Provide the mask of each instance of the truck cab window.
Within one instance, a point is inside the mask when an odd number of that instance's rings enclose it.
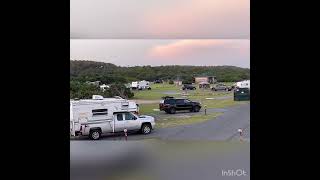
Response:
[[[134,115],[133,115],[130,113],[125,113],[125,120],[135,120]]]
[[[117,114],[117,119],[118,121],[122,121],[123,119],[123,114]]]

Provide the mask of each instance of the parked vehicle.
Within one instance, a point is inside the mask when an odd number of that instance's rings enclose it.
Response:
[[[104,98],[100,96],[93,96],[93,99],[89,99],[81,100],[73,101],[75,100],[70,101],[70,132],[72,136],[89,136],[90,139],[95,140],[99,139],[101,135],[109,133],[122,132],[126,129],[128,131],[138,131],[144,134],[149,134],[154,129],[155,125],[155,119],[151,116],[141,115],[137,115],[139,110],[137,105],[134,102],[119,98]]]
[[[144,81],[136,81],[131,83],[131,88],[134,89],[142,90],[146,89],[151,90],[150,83],[151,82],[147,81],[143,80]]]
[[[231,91],[232,89],[232,87],[228,86],[227,86],[224,84],[220,83],[215,85],[211,88],[213,91],[222,91],[220,90],[225,91]]]
[[[168,97],[170,98],[166,98],[160,102],[159,107],[160,111],[164,111],[167,113],[171,114],[175,114],[177,110],[178,111],[183,110],[188,110],[191,112],[199,112],[201,108],[201,104],[199,102],[195,102],[187,99],[181,98],[176,98]]]
[[[160,79],[158,79],[153,82],[156,84],[162,83],[164,82]]]
[[[250,90],[250,80],[244,80],[246,81],[241,81],[236,83],[236,87],[239,88],[249,88]]]
[[[236,88],[234,92],[234,101],[245,101],[250,100],[250,89],[248,88]]]
[[[196,87],[192,85],[188,84],[184,84],[182,88],[182,90],[196,90]]]

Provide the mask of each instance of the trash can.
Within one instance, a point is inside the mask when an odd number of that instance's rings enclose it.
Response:
[[[234,91],[234,101],[246,101],[250,100],[250,89],[248,88],[236,88]]]

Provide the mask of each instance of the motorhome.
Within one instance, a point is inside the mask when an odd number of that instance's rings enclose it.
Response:
[[[127,131],[139,131],[143,134],[149,134],[154,129],[155,125],[155,121],[152,116],[138,115],[139,109],[138,105],[135,102],[120,98],[103,98],[102,96],[94,95],[92,99],[72,100],[70,102],[70,134],[73,136],[89,136],[90,139],[96,140],[100,138],[103,134],[120,132]]]

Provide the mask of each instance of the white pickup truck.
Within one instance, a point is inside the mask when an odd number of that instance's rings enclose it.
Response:
[[[137,106],[131,107],[129,101],[124,99],[104,98],[100,99],[87,100],[73,101],[70,102],[70,132],[72,136],[89,136],[90,139],[94,140],[98,139],[104,134],[128,131],[138,131],[144,134],[149,134],[154,129],[155,125],[155,120],[153,116],[139,115],[135,114],[137,111]]]

